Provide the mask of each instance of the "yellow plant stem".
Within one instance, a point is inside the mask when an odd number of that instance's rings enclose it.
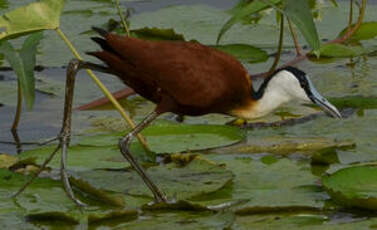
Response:
[[[124,119],[132,129],[135,128],[135,124],[133,121],[127,114],[122,107],[118,102],[113,96],[110,91],[106,88],[94,73],[89,69],[86,70],[89,75],[103,92],[113,105],[119,112]],[[79,53],[68,39],[60,28],[57,28],[56,31],[58,34],[63,40],[78,60],[83,60]],[[146,141],[142,135],[138,134],[137,137],[138,138],[140,142],[147,151],[149,151]]]
[[[124,17],[121,9],[120,6],[119,0],[115,0],[115,2],[119,16],[121,21],[126,33],[127,33],[128,36],[130,36],[130,31],[127,25],[126,21]]]

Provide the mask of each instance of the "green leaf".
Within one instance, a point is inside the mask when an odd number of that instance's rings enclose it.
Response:
[[[175,29],[162,29],[154,27],[152,28],[145,27],[140,29],[132,30],[131,31],[132,36],[143,39],[148,40],[162,40],[181,41],[185,41],[185,40],[183,36],[184,35],[178,34],[173,30]]]
[[[331,175],[327,175],[322,178],[323,184],[329,194],[334,200],[343,205],[348,206],[368,209],[377,210],[377,167],[373,166],[357,166],[339,170]]]
[[[219,33],[217,39],[216,44],[218,44],[224,34],[236,23],[243,20],[244,18],[249,16],[249,15],[257,13],[270,7],[270,6],[262,1],[258,0],[254,1],[252,1],[248,4],[244,1],[242,2],[234,8],[233,12],[235,12],[233,16],[224,24]],[[281,2],[281,0],[271,0],[270,2],[275,5]]]
[[[188,151],[194,151],[230,145],[241,141],[244,137],[245,132],[237,127],[218,125],[197,125],[179,124],[179,125],[168,122],[161,122],[145,128],[142,133],[146,138],[149,146],[153,152],[160,153],[174,153]],[[89,146],[110,146],[117,145],[119,138],[125,134],[123,133],[93,136],[82,138],[79,144]],[[130,148],[135,148],[135,150],[140,151],[140,147],[138,141],[135,139]]]
[[[319,50],[320,46],[320,43],[318,35],[313,19],[313,17],[308,4],[308,1],[304,0],[296,1],[298,0],[284,0],[284,10],[287,16],[297,27],[301,32],[304,37],[308,43],[312,48],[315,51]]]
[[[22,48],[19,52],[15,50],[11,44],[7,41],[3,41],[0,46],[0,53],[3,53],[6,59],[9,63],[16,74],[18,78],[21,87],[21,91],[26,103],[28,109],[31,109],[33,107],[35,95],[35,89],[34,70],[36,59],[37,46],[42,38],[43,36],[42,32],[38,32],[29,36],[25,41]]]
[[[338,7],[338,4],[336,0],[329,0],[333,5],[334,7]]]
[[[322,57],[335,57],[339,58],[350,57],[354,57],[359,56],[366,53],[366,51],[363,47],[359,46],[349,46],[341,44],[332,43],[330,44],[326,44],[320,47],[320,53]]]
[[[237,200],[248,201],[236,207],[237,211],[242,212],[248,212],[256,208],[263,209],[283,209],[289,207],[321,208],[324,204],[325,197],[325,193],[319,190],[316,184],[317,178],[311,173],[309,164],[298,163],[292,160],[285,158],[279,160],[274,163],[265,164],[258,160],[253,160],[253,156],[248,156],[244,154],[211,154],[205,156],[210,160],[220,164],[225,164],[227,168],[235,175],[231,185],[215,193],[209,195],[200,199],[200,204],[205,205],[217,205]]]
[[[5,14],[0,17],[0,39],[12,37],[12,38],[20,36],[37,31],[49,29],[55,29],[59,27],[60,21],[60,17],[65,1],[66,0],[41,0],[16,9]]]
[[[356,41],[373,39],[374,38],[377,36],[377,22],[365,22],[361,24],[360,27],[347,41],[355,42]],[[342,37],[344,36],[346,32],[348,27],[344,29],[339,33],[338,37]]]
[[[70,169],[77,170],[86,170],[96,168],[123,168],[129,166],[128,162],[121,156],[119,149],[116,145],[115,147],[116,141],[113,147],[100,147],[78,146],[72,146],[68,148],[68,153],[67,164]],[[45,159],[49,156],[56,147],[54,146],[50,146],[37,149],[25,151],[20,156],[21,159],[31,158],[35,158],[38,165],[42,164]],[[55,157],[49,164],[50,167],[55,168],[60,168],[60,161],[59,157]]]
[[[24,66],[26,75],[31,77],[29,77],[29,82],[33,81],[32,83],[34,86],[34,69],[36,61],[37,46],[38,46],[40,42],[43,37],[43,32],[37,32],[27,37],[20,52],[20,56],[23,61]]]
[[[249,63],[263,62],[267,61],[268,57],[268,53],[263,50],[259,48],[250,45],[244,44],[229,44],[227,45],[220,45],[212,46],[212,47],[227,53],[235,57],[240,60],[245,61]]]
[[[0,46],[0,53],[4,54],[5,58],[9,63],[16,74],[17,75],[22,94],[25,99],[27,107],[27,108],[31,109],[33,105],[34,101],[35,94],[34,87],[35,89],[34,80],[34,75],[31,76],[26,74],[23,61],[19,54],[8,41],[3,41]]]
[[[367,109],[377,109],[377,97],[369,97],[354,95],[356,96],[351,96],[339,97],[329,98],[329,100],[333,105],[339,109],[348,108]]]
[[[231,171],[226,169],[220,165],[210,162],[200,157],[196,157],[191,162],[184,166],[178,163],[171,163],[164,165],[155,166],[148,168],[146,172],[150,175],[151,179],[165,192],[168,197],[176,197],[177,200],[185,199],[211,193],[223,188],[225,184],[229,183],[232,179],[233,175]],[[152,193],[144,184],[140,176],[133,171],[130,172],[118,171],[98,170],[92,171],[85,171],[77,172],[76,175],[97,189],[106,189],[107,191],[120,192],[126,192],[131,195],[144,196],[153,197]]]

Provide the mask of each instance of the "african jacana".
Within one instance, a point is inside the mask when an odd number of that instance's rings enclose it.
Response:
[[[113,74],[120,78],[124,83],[135,90],[139,95],[153,102],[157,105],[154,111],[147,116],[137,127],[123,138],[119,143],[122,154],[130,163],[135,170],[143,179],[146,184],[152,191],[157,202],[167,202],[166,197],[149,178],[143,169],[132,156],[128,148],[132,138],[141,131],[160,115],[167,112],[171,112],[180,115],[198,116],[210,113],[219,113],[249,119],[264,116],[284,103],[296,99],[306,102],[311,102],[318,105],[332,116],[340,119],[341,115],[337,109],[318,93],[310,79],[303,71],[293,67],[286,67],[278,70],[266,79],[256,92],[253,87],[247,71],[237,59],[221,51],[197,43],[177,41],[148,41],[130,37],[113,34],[98,28],[93,28],[102,38],[97,37],[91,38],[102,47],[102,51],[87,53],[102,60],[106,66],[89,63],[82,63],[82,67],[89,67],[104,72]]]

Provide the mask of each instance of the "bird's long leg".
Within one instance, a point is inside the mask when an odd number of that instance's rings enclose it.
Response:
[[[64,109],[64,114],[62,128],[59,137],[59,144],[62,150],[61,159],[61,166],[60,171],[64,189],[69,198],[76,204],[79,206],[85,206],[85,204],[79,200],[74,196],[72,188],[69,182],[69,178],[66,171],[66,167],[67,149],[69,145],[70,141],[71,127],[72,116],[73,98],[74,93],[75,77],[77,73],[81,67],[82,62],[78,60],[72,60],[67,67],[66,80],[65,102]]]
[[[154,196],[155,200],[155,202],[159,203],[162,202],[167,203],[167,199],[165,195],[153,182],[148,176],[143,168],[139,164],[133,156],[129,150],[129,146],[134,136],[135,136],[151,123],[154,120],[161,114],[155,111],[151,113],[141,122],[129,133],[123,138],[119,141],[119,144],[120,150],[122,154],[128,161],[136,172],[140,175],[144,182],[152,192]]]
[[[26,184],[19,189],[12,197],[15,197],[22,193],[40,174],[47,166],[48,164],[54,157],[59,150],[62,149],[61,170],[61,175],[65,191],[68,195],[76,204],[81,206],[84,205],[83,203],[74,197],[73,192],[68,179],[68,176],[65,169],[66,167],[67,149],[69,145],[71,126],[71,120],[73,97],[74,89],[75,77],[78,71],[83,68],[90,68],[96,70],[100,72],[110,73],[109,69],[103,66],[97,65],[92,63],[84,62],[74,59],[69,64],[67,68],[66,85],[65,99],[64,114],[62,128],[59,135],[52,140],[59,139],[59,144],[46,160],[43,163],[39,169]]]

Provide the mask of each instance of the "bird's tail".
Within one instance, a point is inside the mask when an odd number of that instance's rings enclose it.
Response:
[[[98,33],[101,37],[91,37],[91,39],[101,47],[103,51],[106,51],[111,53],[114,54],[118,55],[116,51],[110,46],[107,40],[107,38],[109,34],[109,32],[103,29],[96,27],[92,27],[92,30]],[[93,56],[93,52],[88,52],[86,53]],[[94,52],[94,53],[98,53],[96,52]]]
[[[98,27],[94,27],[93,25],[92,30],[98,33],[101,37],[106,38],[109,33],[109,32],[104,29]]]

